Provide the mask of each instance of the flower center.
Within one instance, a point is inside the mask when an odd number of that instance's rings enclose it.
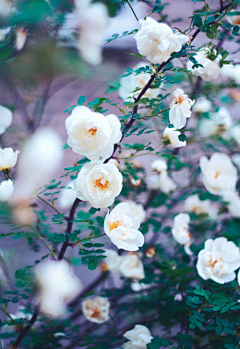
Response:
[[[90,129],[89,128],[88,133],[90,133],[91,135],[95,135],[97,131],[97,129],[98,128],[94,127]]]
[[[240,17],[239,16],[235,19],[233,20],[235,21],[233,21],[235,25],[240,25]]]
[[[213,269],[216,263],[221,262],[223,262],[223,260],[221,257],[218,259],[213,259],[211,258],[208,263],[209,266]],[[221,265],[220,266],[221,268]]]
[[[220,172],[216,172],[215,177],[216,179],[220,174]]]
[[[96,318],[100,317],[100,312],[98,308],[92,308],[92,310],[91,308],[92,312],[91,316],[92,318]]]
[[[181,96],[178,96],[177,99],[177,104],[181,104],[184,100],[185,99]]]
[[[121,222],[120,221],[117,221],[113,222],[109,222],[110,230],[112,230],[120,226],[121,226]]]
[[[95,180],[94,188],[95,187],[97,187],[102,190],[108,189],[110,185],[109,181],[103,178]]]

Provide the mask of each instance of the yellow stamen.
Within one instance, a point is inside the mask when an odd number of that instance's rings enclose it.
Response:
[[[110,230],[112,230],[120,226],[121,226],[121,222],[120,221],[117,221],[113,222],[109,222]]]
[[[102,190],[104,190],[108,188],[110,184],[107,180],[105,183],[106,184],[103,184],[101,183],[102,179],[97,179],[99,180],[95,180],[95,185],[93,186],[100,188]]]

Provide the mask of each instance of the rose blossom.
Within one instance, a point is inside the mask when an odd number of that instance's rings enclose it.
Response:
[[[231,79],[237,83],[238,84],[240,84],[240,68],[239,64],[224,64],[222,68],[221,69],[221,73],[222,75]]]
[[[134,96],[140,93],[140,92],[145,86],[148,82],[151,77],[150,73],[143,72],[139,74],[137,74],[134,72],[129,75],[121,77],[120,80],[119,96],[125,101],[132,101],[134,100]],[[159,88],[154,89],[150,88],[145,92],[144,97],[151,98],[156,98],[157,96],[160,92]],[[142,67],[146,67],[146,64],[147,63],[143,62],[138,64],[132,69],[135,71],[140,68]]]
[[[183,128],[186,124],[186,119],[191,117],[191,108],[194,103],[189,97],[188,99],[188,95],[184,93],[182,89],[177,88],[173,93],[173,100],[170,105],[169,118],[170,123],[173,124],[173,125],[175,129],[179,129]]]
[[[100,263],[100,267],[102,270],[103,271],[108,271],[106,270],[113,271],[118,271],[118,267],[121,261],[122,256],[119,256],[117,252],[111,249],[107,249],[105,252],[106,259],[105,257]]]
[[[216,134],[226,136],[226,132],[229,131],[232,125],[232,119],[230,114],[228,110],[224,107],[220,107],[218,111],[214,113],[211,114],[211,118],[207,119],[203,119],[200,124],[199,129],[200,134],[204,137],[208,137]]]
[[[144,269],[141,259],[139,258],[137,254],[128,254],[126,255],[121,257],[121,261],[118,268],[118,271],[123,277],[128,278],[132,278],[138,280],[144,279],[145,276]]]
[[[66,120],[66,126],[68,134],[68,138],[67,142],[74,152],[85,156],[91,160],[96,160],[101,157],[105,159],[112,155],[114,144],[120,141],[122,135],[120,122],[115,114],[111,114],[105,117],[103,114],[91,111],[89,108],[82,106],[74,107],[72,114]]]
[[[82,306],[83,313],[86,318],[90,321],[96,323],[103,323],[108,321],[109,319],[109,312],[110,304],[107,298],[103,298],[103,297],[98,296],[94,298],[88,298],[83,301]]]
[[[99,208],[105,208],[113,204],[115,197],[119,195],[122,189],[122,183],[123,179],[122,175],[114,164],[110,163],[103,164],[103,162],[99,160],[100,161],[92,161],[83,165],[75,181],[75,188],[78,193],[78,198],[84,201],[88,201],[92,207]]]
[[[59,261],[52,260],[48,260],[40,263],[36,265],[35,270],[37,280],[40,286],[41,311],[54,317],[63,315],[66,311],[66,307],[67,303],[74,299],[80,292],[82,287],[80,280],[76,276],[73,272],[71,267],[65,260]]]
[[[189,247],[191,243],[191,235],[188,230],[189,229],[190,217],[187,213],[180,213],[174,217],[174,222],[172,230],[172,234],[174,238],[179,244],[184,245],[185,252],[188,254],[192,254],[192,253]]]
[[[233,139],[238,143],[239,146],[240,144],[240,125],[237,125],[233,126],[230,130],[230,134]]]
[[[4,202],[9,200],[12,196],[14,191],[14,188],[13,183],[11,179],[7,179],[9,180],[5,180],[0,183],[0,201]]]
[[[188,37],[180,32],[173,32],[171,28],[167,24],[163,23],[159,23],[155,20],[147,16],[146,20],[141,20],[139,21],[141,28],[135,36],[136,41],[138,50],[140,54],[144,56],[152,63],[156,63],[160,64],[168,60],[170,56],[173,52],[179,52],[184,44],[188,41]]]
[[[128,204],[130,210],[133,212],[135,218],[139,220],[140,224],[144,222],[146,218],[146,211],[144,209],[143,205],[130,200],[128,200],[124,202]]]
[[[228,191],[230,192],[224,192],[223,197],[223,201],[227,202],[228,203],[227,206],[230,216],[233,217],[240,218],[240,198],[237,192],[233,191]]]
[[[218,283],[222,284],[233,281],[236,277],[234,271],[240,267],[240,254],[239,249],[232,241],[228,241],[225,237],[219,237],[214,240],[210,239],[205,241],[204,249],[199,252],[198,257],[198,261],[196,267],[199,275],[205,280],[210,279]]]
[[[138,219],[134,215],[130,209],[127,203],[124,202],[117,205],[110,213],[108,212],[105,218],[104,225],[104,230],[106,234],[110,239],[114,245],[116,245],[119,249],[123,249],[129,251],[135,251],[139,249],[144,243],[144,238],[142,234],[138,229],[140,227],[140,223]]]
[[[74,186],[74,181],[70,181],[66,184],[65,188],[61,189],[61,191],[59,199],[59,206],[62,208],[68,208],[72,206],[77,197],[77,192]]]
[[[11,111],[11,110],[5,107],[0,105],[0,134],[3,134],[6,130],[11,124],[13,119],[13,115]]]
[[[124,337],[130,341],[126,343],[125,342],[123,348],[126,349],[145,349],[147,348],[147,344],[151,342],[152,338],[151,333],[147,327],[139,324],[136,324],[133,329],[128,331],[123,334]]]
[[[187,65],[187,69],[192,72],[193,75],[199,76],[204,80],[206,80],[217,79],[220,73],[221,69],[218,62],[220,58],[219,56],[218,58],[213,61],[208,58],[208,53],[209,55],[210,51],[208,48],[204,48],[200,50],[199,50],[195,56],[195,60],[196,59],[198,63],[202,65],[202,67],[200,66],[193,68],[194,63],[190,61],[188,61]]]
[[[196,194],[197,195],[192,195],[188,196],[184,203],[185,211],[190,212],[192,212],[198,215],[201,214],[207,214],[212,218],[216,218],[217,214],[217,210],[212,204],[210,200],[200,200],[198,195]]]
[[[181,132],[180,132],[174,128],[172,128],[166,127],[163,132],[163,137],[168,139],[172,147],[176,148],[185,147],[187,144],[186,140],[184,141],[179,140],[179,136],[181,135]]]
[[[9,169],[15,166],[17,161],[18,155],[20,152],[21,151],[17,150],[14,152],[12,148],[3,148],[5,149],[0,149],[0,170],[4,170]]]
[[[205,97],[200,97],[194,104],[192,110],[196,113],[203,113],[210,112],[212,107],[212,102]]]
[[[200,161],[200,167],[202,172],[203,178],[203,183],[206,188],[211,194],[218,195],[222,195],[226,191],[234,191],[236,186],[237,178],[237,170],[231,161],[230,157],[226,154],[222,153],[214,153],[209,160],[206,156],[201,156]]]
[[[157,159],[152,162],[151,167],[152,170],[157,172],[160,173],[167,170],[167,165],[165,160],[161,159]]]

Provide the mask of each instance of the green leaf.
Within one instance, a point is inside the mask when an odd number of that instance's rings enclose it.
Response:
[[[87,99],[86,96],[80,96],[78,100],[78,104],[80,105],[84,104],[84,103],[86,100]]]
[[[88,269],[91,270],[95,270],[97,268],[98,264],[96,260],[94,259],[95,260],[90,260],[88,263]]]
[[[194,17],[194,21],[193,22],[194,26],[201,27],[202,25],[202,19],[200,15],[197,15]]]

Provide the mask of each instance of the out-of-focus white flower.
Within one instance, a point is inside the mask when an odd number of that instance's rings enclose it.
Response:
[[[212,107],[212,102],[205,97],[200,97],[194,104],[192,110],[196,113],[203,113],[210,112]]]
[[[26,44],[28,34],[26,30],[22,28],[17,28],[16,31],[16,38],[15,45],[17,50],[20,51],[22,50],[25,45],[25,42]]]
[[[3,41],[8,33],[11,31],[11,27],[7,27],[5,28],[1,28],[0,31],[0,41]]]
[[[209,160],[206,156],[201,156],[200,161],[200,167],[202,172],[203,178],[203,183],[207,190],[211,193],[217,195],[223,195],[224,192],[229,191],[235,191],[236,184],[237,180],[237,170],[231,161],[230,157],[226,154],[222,153],[214,153]]]
[[[145,86],[148,82],[151,76],[151,74],[149,73],[143,72],[139,74],[133,73],[129,75],[121,77],[120,80],[119,96],[125,101],[133,101],[134,99],[133,97],[139,94],[140,92]],[[159,88],[153,89],[150,88],[145,92],[144,97],[151,98],[156,98],[157,96],[160,92]],[[143,62],[138,64],[132,69],[135,71],[140,68],[145,67],[146,67],[146,63]]]
[[[0,134],[3,134],[6,130],[11,124],[13,119],[13,116],[12,111],[5,107],[0,105]]]
[[[173,93],[173,100],[170,105],[169,118],[170,123],[173,124],[173,125],[175,129],[179,129],[183,128],[186,124],[186,119],[191,117],[192,111],[191,113],[191,108],[194,103],[189,97],[188,99],[188,95],[184,93],[182,89],[177,88]]]
[[[37,218],[31,206],[30,207],[31,201],[31,197],[29,197],[29,193],[25,190],[23,192],[19,191],[17,186],[14,191],[14,193],[11,199],[10,198],[10,203],[12,208],[13,218],[16,224],[23,226],[29,226],[33,224],[37,219]]]
[[[26,321],[31,319],[32,315],[24,308],[26,307],[20,306],[19,306],[15,314],[10,314],[11,318],[14,320],[18,320],[22,319],[26,320]],[[16,325],[4,325],[2,328],[2,332],[5,333],[11,333],[16,332],[18,328],[17,327]]]
[[[181,213],[174,217],[174,222],[172,230],[172,234],[174,238],[179,244],[184,245],[185,252],[188,254],[192,254],[192,253],[189,247],[191,243],[191,235],[188,230],[189,230],[190,216],[186,213]]]
[[[230,134],[233,139],[240,145],[240,125],[237,125],[233,126],[230,130]]]
[[[130,341],[124,344],[124,349],[145,349],[147,348],[147,344],[151,342],[152,338],[151,333],[147,327],[142,325],[136,324],[133,329],[124,333],[123,336]]]
[[[230,14],[235,14],[233,13],[237,11],[235,10],[231,10],[226,17],[226,18],[229,22],[230,23],[233,25],[240,25],[240,16],[239,14],[233,15]]]
[[[240,254],[239,249],[232,241],[228,241],[225,237],[219,237],[214,240],[210,239],[206,240],[204,247],[204,249],[199,252],[198,257],[198,261],[196,266],[198,273],[204,280],[211,279],[216,282],[222,284],[233,281],[237,277],[234,271],[240,267]]]
[[[107,249],[105,252],[106,258],[103,259],[100,264],[100,269],[101,267],[102,271],[108,271],[106,270],[113,271],[118,271],[118,267],[121,261],[121,256],[119,256],[117,252],[111,249]]]
[[[40,263],[35,266],[35,271],[38,283],[40,287],[41,311],[54,317],[60,316],[64,314],[66,310],[67,303],[74,299],[80,292],[82,288],[81,282],[78,278],[74,273],[71,267],[65,260],[59,261],[52,260],[48,260]]]
[[[163,171],[163,172],[159,174],[159,183],[158,181],[159,187],[160,189],[163,193],[168,194],[172,191],[176,189],[177,187],[176,183],[169,177],[166,171]]]
[[[58,133],[52,129],[48,128],[44,128],[36,132],[30,139],[26,144],[19,159],[18,166],[18,174],[19,176],[17,182],[23,186],[29,189],[34,190],[39,187],[43,185],[48,183],[54,176],[57,170],[61,164],[63,158],[62,143],[61,139]]]
[[[236,164],[239,169],[240,169],[240,154],[235,154],[232,156],[232,160],[234,164]]]
[[[133,212],[134,216],[140,223],[140,224],[144,222],[146,218],[146,212],[142,204],[138,204],[133,201],[129,200],[128,200],[124,202],[128,204],[130,210]]]
[[[232,217],[240,217],[240,198],[237,192],[231,191],[229,192],[225,192],[223,196],[223,201],[227,202],[228,203],[227,206],[229,213]]]
[[[74,152],[85,156],[92,160],[97,160],[101,157],[105,159],[112,155],[114,144],[120,141],[122,135],[120,122],[115,114],[111,114],[105,117],[102,113],[92,112],[89,108],[82,106],[74,107],[72,114],[66,120],[66,125],[68,136],[67,142]]]
[[[69,181],[65,187],[66,188],[61,189],[61,191],[59,199],[59,206],[62,208],[68,208],[72,206],[77,197],[77,192],[74,186],[74,181]]]
[[[198,195],[196,194],[197,195],[192,195],[188,196],[184,203],[185,211],[190,212],[192,212],[198,215],[201,214],[208,214],[212,219],[216,218],[217,214],[217,210],[215,206],[213,206],[210,200],[200,200]]]
[[[0,183],[0,201],[4,202],[9,200],[12,196],[14,191],[14,186],[12,180],[8,179],[9,180],[5,180]]]
[[[129,251],[135,251],[139,249],[139,247],[143,246],[144,242],[144,238],[142,234],[139,230],[140,224],[139,219],[135,218],[134,214],[130,209],[127,203],[124,202],[117,205],[110,213],[108,212],[105,218],[104,225],[104,230],[106,234],[110,239],[114,245],[116,245],[119,249],[123,249]]]
[[[84,201],[88,201],[92,207],[99,208],[105,208],[113,204],[115,197],[119,195],[122,189],[122,183],[123,179],[122,175],[114,164],[110,163],[103,164],[103,162],[99,160],[100,161],[92,161],[83,165],[81,169],[75,182],[75,189],[77,190],[79,199]]]
[[[109,319],[109,314],[110,304],[107,298],[105,298],[97,296],[98,297],[92,298],[87,298],[87,299],[83,301],[82,306],[83,313],[86,318],[90,321],[96,323],[103,323],[108,321]]]
[[[151,167],[152,170],[157,172],[160,173],[167,170],[167,165],[165,160],[161,159],[157,159],[152,162]]]
[[[10,14],[13,9],[13,2],[10,0],[0,0],[0,17],[2,16],[4,17],[10,15]]]
[[[220,58],[218,57],[213,61],[208,58],[208,53],[209,55],[210,51],[208,48],[204,48],[197,52],[196,56],[195,54],[195,59],[196,59],[198,63],[202,65],[202,67],[199,66],[198,68],[193,68],[193,62],[189,61],[188,61],[187,65],[187,69],[192,72],[193,75],[199,76],[204,80],[206,80],[217,79],[220,73],[221,69],[218,62]]]
[[[102,61],[102,49],[103,43],[104,33],[107,27],[109,18],[107,8],[103,3],[95,3],[88,6],[80,18],[80,32],[79,49],[82,56],[85,61],[92,65],[99,65]]]
[[[180,32],[173,32],[171,28],[167,24],[163,23],[159,23],[155,20],[149,17],[144,20],[139,21],[141,28],[135,36],[136,41],[138,50],[140,54],[144,56],[152,63],[156,63],[160,64],[168,60],[170,56],[173,52],[179,52],[184,44],[188,41],[188,37]]]
[[[133,281],[135,282],[131,283],[130,288],[131,286],[132,291],[137,292],[144,291],[142,290],[147,289],[151,287],[151,285],[149,284],[145,284],[137,281]]]
[[[168,139],[172,147],[176,148],[185,147],[187,144],[186,139],[185,141],[181,141],[180,142],[179,137],[181,134],[182,133],[174,128],[172,128],[166,127],[163,132],[163,137]]]
[[[126,278],[132,278],[138,280],[140,280],[144,278],[145,277],[144,268],[141,260],[138,256],[137,254],[127,254],[129,255],[122,256],[122,259],[120,264],[119,265],[118,270],[121,275]]]
[[[0,149],[0,170],[4,170],[9,169],[15,166],[17,161],[18,155],[20,152],[21,151],[17,150],[14,152],[12,148],[3,148],[5,149]]]
[[[238,84],[240,84],[240,68],[239,64],[233,65],[235,64],[224,64],[222,68],[221,69],[221,74],[226,77],[227,77],[233,80]]]
[[[209,119],[203,119],[200,124],[199,129],[200,134],[204,137],[209,137],[209,136],[218,134],[219,135],[226,136],[227,131],[229,131],[232,125],[232,119],[230,114],[228,110],[224,107],[220,107],[218,111],[214,113],[211,114],[211,118]]]

